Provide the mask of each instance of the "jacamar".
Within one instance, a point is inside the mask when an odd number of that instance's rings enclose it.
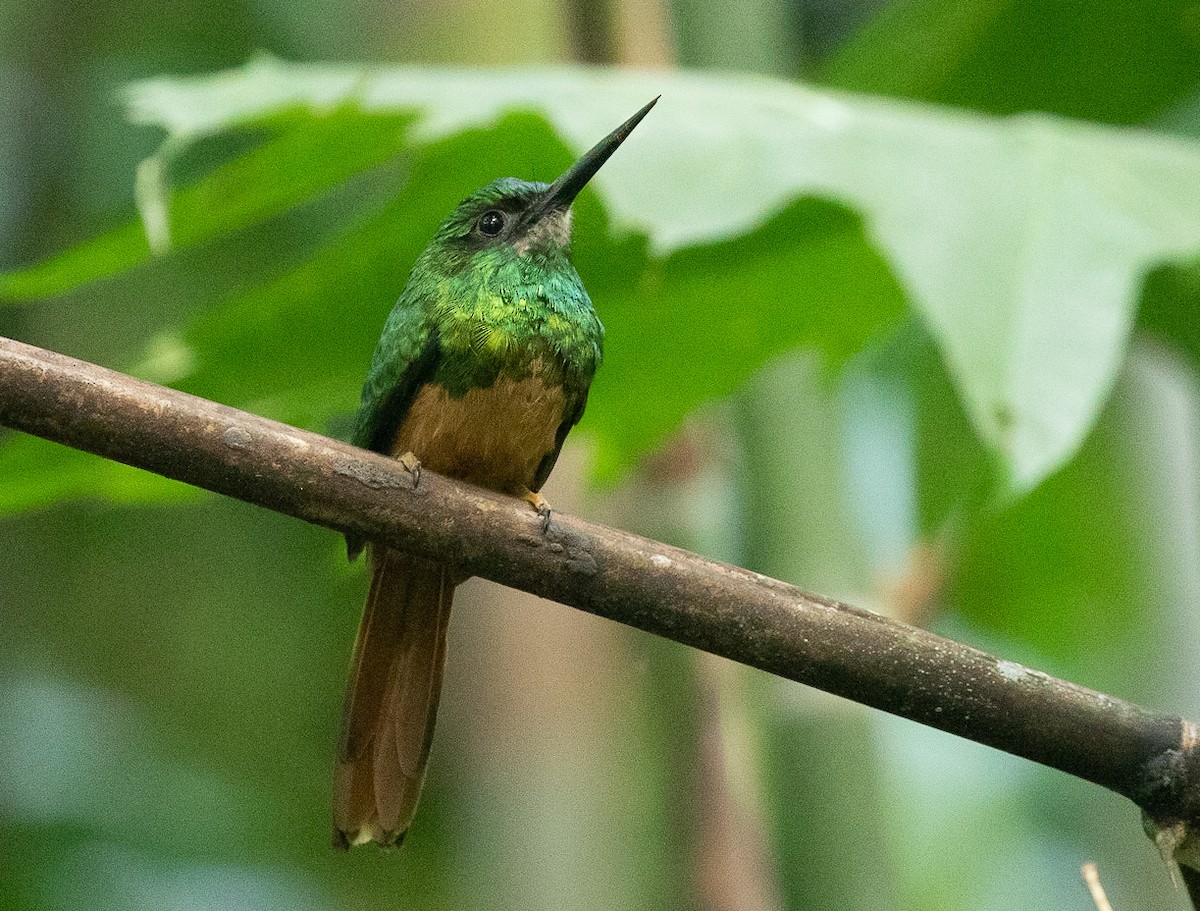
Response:
[[[655,104],[656,98],[595,146],[551,185],[502,177],[461,200],[416,261],[404,289],[386,321],[362,393],[352,441],[355,445],[402,459],[416,474],[421,467],[525,499],[549,522],[549,509],[539,492],[551,472],[568,432],[582,417],[591,381],[602,357],[603,328],[569,256],[573,199]],[[439,700],[452,595],[459,578],[453,566],[348,536],[349,558],[368,548],[372,579],[355,647],[337,755],[334,803],[334,844],[341,847],[370,842],[398,844],[411,825],[418,804]]]

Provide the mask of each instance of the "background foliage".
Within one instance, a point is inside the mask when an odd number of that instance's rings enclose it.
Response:
[[[1162,710],[1196,717],[1200,529],[1196,378],[1200,357],[1200,24],[1188,2],[1050,5],[1011,0],[652,2],[305,3],[184,1],[169,18],[148,3],[10,4],[0,14],[0,255],[0,332],[336,435],[344,429],[381,321],[434,225],[463,193],[501,173],[547,179],[650,96],[665,98],[577,206],[576,261],[608,328],[608,356],[576,446],[555,477],[554,503],[861,603]],[[400,855],[327,852],[329,768],[344,667],[365,583],[329,534],[34,440],[9,434],[0,445],[0,607],[0,907],[465,907],[948,908],[1091,907],[1075,871],[1092,858],[1120,908],[1179,907],[1129,805],[1065,777],[520,595],[472,582],[459,595],[438,747],[418,827]],[[574,60],[628,64],[636,70],[475,68]],[[376,64],[283,64],[283,59],[352,59]]]

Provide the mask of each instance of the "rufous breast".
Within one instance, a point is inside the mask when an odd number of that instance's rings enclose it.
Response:
[[[420,389],[394,439],[392,451],[397,456],[411,451],[427,469],[503,492],[520,495],[532,485],[539,463],[555,448],[556,437],[564,416],[564,392],[560,381],[536,362],[530,374],[516,380],[501,374],[491,387],[472,389],[460,396],[451,396],[444,387],[431,382]]]

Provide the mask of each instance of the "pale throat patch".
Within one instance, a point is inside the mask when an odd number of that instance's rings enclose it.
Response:
[[[572,212],[569,208],[543,217],[524,234],[513,243],[513,247],[519,255],[525,256],[530,249],[564,245],[570,240],[573,218]]]

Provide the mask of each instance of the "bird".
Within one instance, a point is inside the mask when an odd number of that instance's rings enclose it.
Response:
[[[495,180],[463,199],[444,220],[414,264],[403,291],[386,320],[364,384],[351,443],[401,460],[419,485],[420,470],[426,469],[526,500],[543,517],[543,532],[550,526],[550,507],[540,493],[572,428],[582,417],[593,377],[602,360],[604,329],[570,257],[572,204],[577,195],[655,105],[656,97],[593,147],[550,185],[508,177]],[[347,552],[351,561],[367,549],[371,581],[353,652],[335,763],[332,842],[339,849],[370,843],[398,847],[413,823],[424,778],[440,695],[452,598],[460,579],[454,566],[347,534]]]

